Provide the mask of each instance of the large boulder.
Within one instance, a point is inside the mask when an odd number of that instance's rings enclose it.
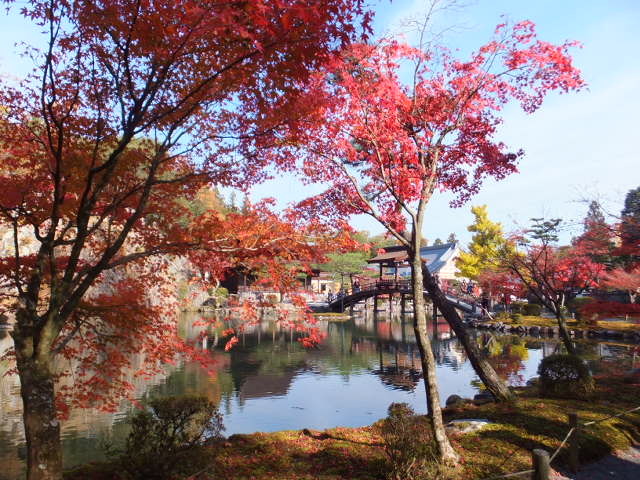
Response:
[[[452,394],[454,395],[451,395],[447,398],[445,403],[446,407],[456,407],[460,406],[465,403],[465,399],[458,395]]]
[[[488,403],[494,402],[494,398],[492,394],[488,392],[482,392],[477,394],[476,394],[473,399],[473,403],[476,405],[482,405]]]
[[[458,420],[453,420],[446,424],[445,428],[449,434],[456,434],[454,433],[462,434],[471,433],[479,430],[491,424],[490,420],[484,419],[456,419]]]

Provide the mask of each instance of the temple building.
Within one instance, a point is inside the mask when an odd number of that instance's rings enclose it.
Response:
[[[456,266],[455,261],[461,252],[458,242],[453,242],[440,245],[428,246],[420,248],[421,255],[431,273],[437,275],[440,280],[452,280],[459,279],[455,274],[460,271]],[[385,252],[367,261],[370,264],[378,264],[380,278],[410,279],[411,273],[407,254],[404,246],[393,246],[384,248]]]

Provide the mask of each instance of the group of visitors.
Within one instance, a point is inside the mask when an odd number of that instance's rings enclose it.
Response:
[[[327,301],[330,303],[334,301],[334,300],[338,300],[348,294],[347,290],[343,287],[338,290],[335,297],[331,289],[328,290],[327,297]],[[352,293],[358,293],[361,289],[361,283],[357,279],[352,282]]]
[[[464,294],[471,295],[475,297],[476,297],[480,294],[480,290],[477,284],[470,280],[467,282],[466,280],[462,280],[461,284],[460,285],[460,291]]]

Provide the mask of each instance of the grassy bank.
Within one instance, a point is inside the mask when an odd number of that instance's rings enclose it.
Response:
[[[576,412],[582,421],[599,420],[611,414],[640,405],[640,384],[629,383],[621,377],[608,377],[598,379],[596,394],[583,401],[540,398],[534,388],[518,389],[518,401],[512,404],[465,405],[459,408],[445,410],[447,419],[484,418],[492,421],[491,425],[475,433],[453,435],[452,440],[461,457],[460,465],[451,472],[451,478],[457,480],[481,478],[530,468],[530,451],[535,448],[543,448],[552,453],[558,447],[568,431],[567,413]],[[207,468],[192,479],[204,480],[224,479],[381,479],[386,467],[386,458],[379,430],[381,421],[371,426],[360,428],[338,428],[321,431],[287,431],[234,436],[202,449],[200,456]],[[614,418],[590,427],[585,431],[580,455],[582,462],[590,462],[617,450],[623,450],[640,440],[640,411],[621,418]],[[65,480],[91,478],[97,480],[119,478],[112,465],[101,464],[81,468],[66,475]],[[557,469],[564,467],[567,457],[566,451],[562,450],[552,465]]]
[[[609,330],[625,332],[629,332],[640,331],[640,324],[630,321],[611,321],[603,320],[588,324],[571,319],[566,319],[567,328],[579,330]],[[515,326],[522,325],[528,327],[536,326],[543,327],[558,327],[557,319],[538,316],[522,316],[516,321],[511,318],[500,318],[500,322],[508,325]],[[486,322],[489,323],[496,323],[494,322]]]

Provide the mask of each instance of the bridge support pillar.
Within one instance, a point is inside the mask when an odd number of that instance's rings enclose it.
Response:
[[[374,304],[373,307],[374,313],[377,313],[378,311],[378,296],[376,295],[374,295],[373,300]]]
[[[393,293],[389,293],[389,312],[392,317],[393,314],[393,301],[394,297]]]
[[[401,293],[401,314],[405,314],[406,312],[406,298],[404,293]]]
[[[433,312],[433,319],[436,324],[437,322],[438,311],[436,306],[434,302],[432,300]]]

